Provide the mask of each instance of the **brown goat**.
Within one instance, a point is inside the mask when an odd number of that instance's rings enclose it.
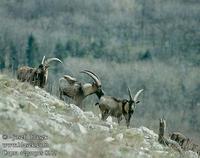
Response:
[[[102,119],[103,120],[105,120],[109,117],[107,116],[112,116],[117,118],[119,124],[122,119],[122,116],[126,117],[125,118],[127,127],[129,127],[130,123],[130,120],[135,110],[136,106],[140,101],[137,100],[139,96],[143,90],[144,89],[139,90],[134,97],[133,99],[132,96],[129,88],[128,87],[129,99],[130,100],[124,99],[118,99],[114,97],[108,96],[104,96],[103,94],[100,98],[99,103],[96,103],[97,106],[98,104],[101,111]]]
[[[170,139],[176,141],[180,146],[184,146],[183,145],[187,139],[187,137],[182,134],[178,132],[172,132],[174,133],[170,134]]]
[[[44,88],[45,85],[47,81],[48,75],[48,71],[49,63],[53,61],[57,61],[61,63],[63,62],[57,58],[50,58],[46,60],[45,61],[45,56],[44,56],[41,63],[38,68],[34,68],[26,66],[20,67],[17,72],[17,79],[22,82],[28,82],[33,85],[35,86],[39,86],[40,88]]]
[[[175,141],[181,146],[183,150],[190,150],[196,152],[197,152],[198,155],[200,155],[200,146],[197,144],[196,144],[190,139],[185,136],[179,132],[172,132],[174,133],[170,134],[170,139]]]

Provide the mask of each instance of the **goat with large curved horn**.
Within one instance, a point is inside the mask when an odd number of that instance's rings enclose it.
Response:
[[[68,75],[64,75],[64,77],[60,78],[59,83],[60,99],[64,100],[64,97],[62,96],[66,96],[74,100],[76,105],[82,108],[82,102],[86,97],[90,95],[95,94],[100,98],[101,95],[103,95],[103,92],[101,88],[101,82],[97,75],[94,73],[88,70],[84,70],[79,73],[84,73],[91,77],[94,81],[93,83],[82,83],[76,80],[77,79]]]
[[[43,56],[42,61],[38,68],[34,68],[26,66],[20,67],[17,72],[17,76],[18,80],[23,81],[21,82],[25,82],[25,81],[30,83],[31,84],[35,86],[39,86],[40,88],[44,88],[45,84],[46,86],[48,75],[48,71],[49,63],[53,61],[57,61],[61,63],[63,62],[60,59],[56,58],[50,58],[46,60],[45,57],[46,56]]]

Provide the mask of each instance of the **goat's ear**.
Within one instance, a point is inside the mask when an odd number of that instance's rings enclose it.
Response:
[[[137,102],[136,100],[136,104],[140,103],[139,99]]]
[[[95,82],[92,82],[92,86],[97,86]]]
[[[123,101],[122,99],[122,104],[126,104],[127,102],[127,100],[125,98]]]

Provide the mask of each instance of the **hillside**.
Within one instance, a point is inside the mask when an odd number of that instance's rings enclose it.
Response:
[[[51,154],[53,155],[48,157],[57,157],[61,158],[72,157],[76,158],[81,157],[126,157],[149,158],[157,158],[162,157],[171,158],[175,158],[179,157],[179,153],[167,147],[160,145],[157,141],[158,135],[148,128],[142,126],[138,128],[127,128],[123,126],[119,126],[110,119],[106,122],[99,121],[101,120],[91,112],[84,112],[76,106],[72,104],[67,104],[39,88],[30,86],[28,83],[21,83],[4,75],[0,75],[0,116],[1,120],[0,129],[0,139],[1,143],[0,147],[1,153],[1,157],[7,157],[2,154],[14,154],[14,157],[27,157],[21,155],[30,154],[35,155],[32,157],[44,157],[44,154]],[[35,148],[32,146],[27,146],[23,148],[27,151],[21,153],[22,149],[19,145],[15,144],[20,142],[21,144],[30,143],[38,143],[38,145],[43,145],[44,148]],[[188,158],[193,158],[198,157],[193,152],[187,152],[183,154]],[[5,152],[5,150],[13,152]],[[43,156],[39,156],[39,154],[43,154]],[[15,150],[18,153],[13,153]]]

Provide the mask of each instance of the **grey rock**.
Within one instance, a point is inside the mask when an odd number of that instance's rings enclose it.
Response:
[[[76,124],[73,124],[71,128],[72,128],[72,130],[78,134],[87,134],[88,133],[85,127],[83,126],[79,123],[74,123]]]
[[[107,138],[103,140],[106,142],[111,142],[115,140],[115,139],[111,137],[107,137]]]

